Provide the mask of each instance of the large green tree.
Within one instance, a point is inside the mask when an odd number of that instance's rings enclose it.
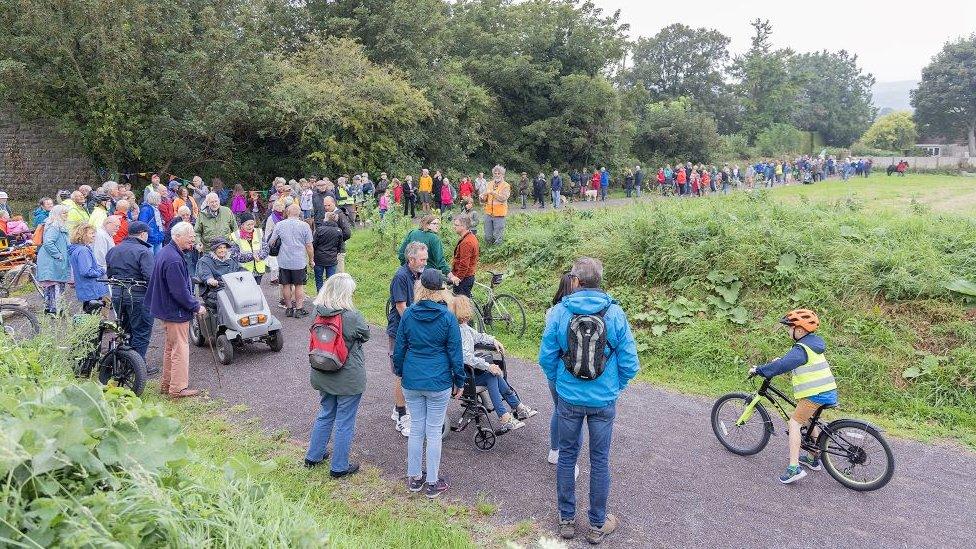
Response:
[[[751,24],[754,30],[750,49],[744,54],[735,58],[730,71],[738,81],[735,88],[742,107],[741,120],[742,130],[753,139],[764,129],[774,124],[790,120],[795,105],[797,92],[797,83],[792,80],[789,69],[789,62],[794,53],[788,49],[774,49],[771,42],[772,26],[768,20],[755,19]]]
[[[876,110],[872,103],[871,89],[875,81],[873,75],[863,73],[857,62],[857,56],[842,50],[837,52],[824,51],[794,55],[789,60],[789,71],[792,81],[798,84],[796,104],[792,110],[792,121],[800,129],[819,132],[826,144],[845,147],[854,142],[870,125],[876,114]]]
[[[921,127],[922,133],[927,136],[940,136],[952,139],[963,136],[967,139],[970,156],[976,156],[976,34],[947,43],[943,48],[922,71],[922,78],[918,88],[911,92],[911,102],[915,110],[915,119]]]
[[[712,113],[720,122],[724,119],[732,123],[730,97],[725,75],[730,58],[728,50],[730,38],[715,29],[694,28],[676,22],[664,28],[652,37],[638,39],[632,50],[632,66],[624,80],[630,85],[644,86],[653,101],[672,100],[682,97],[690,98],[698,109]],[[725,130],[732,128],[719,128]]]
[[[633,152],[637,157],[645,162],[652,159],[670,162],[703,162],[710,161],[721,145],[715,120],[711,115],[696,110],[689,99],[683,98],[672,101],[666,101],[647,104],[642,108],[636,123],[636,132],[633,143]]]
[[[0,65],[4,70],[2,79],[4,96],[18,105],[27,116],[52,118],[67,136],[82,143],[97,164],[109,167],[163,168],[175,164],[193,168],[204,166],[227,166],[234,163],[234,136],[252,117],[275,74],[263,54],[267,45],[254,28],[262,22],[245,0],[122,0],[112,3],[94,0],[54,3],[32,0],[0,0]]]

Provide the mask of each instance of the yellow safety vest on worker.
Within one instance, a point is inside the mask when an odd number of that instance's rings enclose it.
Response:
[[[797,342],[806,351],[807,361],[791,373],[794,396],[797,399],[805,398],[828,391],[837,389],[837,385],[828,363],[824,355],[815,353],[808,345]]]
[[[247,240],[240,237],[239,231],[235,231],[229,236],[232,240],[240,249],[242,253],[254,254],[262,249],[263,237],[263,231],[258,228],[254,228],[251,239]],[[264,274],[267,270],[266,262],[255,258],[250,261],[241,263],[241,267],[257,275]]]

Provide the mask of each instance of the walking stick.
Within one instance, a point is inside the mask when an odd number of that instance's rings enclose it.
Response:
[[[222,382],[218,366],[218,363],[215,352],[213,339],[212,334],[208,333],[206,337],[211,352],[213,363],[213,365],[218,383],[218,387],[222,388]],[[204,315],[198,314],[198,322],[202,326],[205,320]],[[208,326],[208,332],[209,332],[209,324]]]

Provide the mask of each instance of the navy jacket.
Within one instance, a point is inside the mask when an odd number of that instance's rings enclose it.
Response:
[[[562,180],[561,176],[552,176],[550,185],[552,191],[562,191]]]
[[[183,254],[173,241],[161,248],[155,259],[154,267],[147,290],[147,296],[150,310],[153,316],[163,321],[174,322],[189,322],[201,305],[191,291],[191,281]]]
[[[460,329],[456,318],[443,303],[423,300],[410,306],[405,310],[398,327],[393,357],[395,375],[402,378],[402,388],[421,391],[441,391],[455,387],[463,387],[466,375],[464,370]]]
[[[116,246],[109,250],[106,256],[107,273],[110,278],[129,278],[148,282],[153,272],[154,266],[154,260],[150,244],[132,236],[128,236]],[[133,294],[145,292],[145,288],[139,287],[132,287]]]
[[[825,341],[818,335],[810,333],[798,340],[787,354],[771,362],[757,367],[757,373],[763,377],[770,378],[792,371],[806,363],[807,355],[800,343],[804,344],[817,354],[824,354],[826,345]],[[837,404],[837,393],[836,388],[810,397],[811,400],[819,404]]]

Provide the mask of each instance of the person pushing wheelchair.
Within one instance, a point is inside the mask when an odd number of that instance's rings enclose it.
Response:
[[[785,356],[763,365],[751,367],[750,373],[769,378],[791,371],[793,390],[797,404],[789,423],[789,463],[786,470],[778,479],[787,485],[803,478],[807,475],[800,465],[815,471],[823,469],[819,457],[814,452],[800,458],[801,438],[800,428],[809,422],[817,410],[824,406],[837,406],[837,385],[825,356],[825,341],[814,333],[819,327],[819,318],[812,310],[798,309],[787,313],[780,320],[795,343],[792,348]],[[815,440],[819,432],[815,426],[812,436]]]

